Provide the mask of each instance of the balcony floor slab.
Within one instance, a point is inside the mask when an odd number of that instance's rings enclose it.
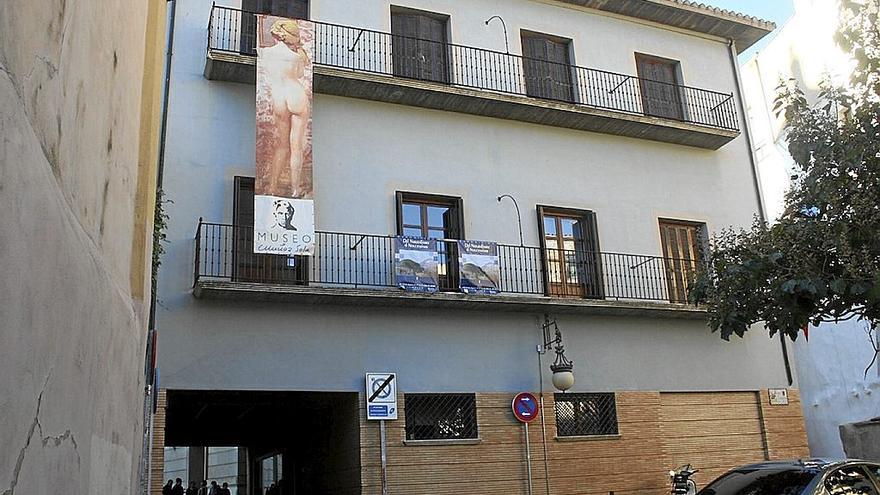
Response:
[[[739,131],[715,128],[658,117],[647,116],[568,103],[391,76],[315,65],[314,76],[314,88],[318,93],[349,97],[512,120],[572,129],[638,138],[715,150],[739,136]],[[221,52],[209,51],[205,68],[205,77],[209,79],[254,84],[255,78],[255,57]]]
[[[542,296],[480,295],[441,292],[432,294],[413,293],[389,289],[367,289],[333,288],[208,280],[198,280],[193,289],[193,296],[202,299],[296,303],[305,305],[324,304],[370,307],[402,307],[414,309],[434,308],[440,309],[543,313],[583,314],[661,318],[673,318],[695,320],[706,319],[706,312],[704,308],[691,305],[635,300],[610,300],[540,297]]]

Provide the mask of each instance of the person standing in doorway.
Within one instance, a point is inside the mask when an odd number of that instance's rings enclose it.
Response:
[[[189,485],[185,492],[185,495],[197,495],[198,487],[197,489],[196,482],[194,481],[190,481]]]
[[[176,478],[174,486],[172,487],[171,494],[174,495],[184,495],[184,489],[182,485],[182,479],[180,478]]]
[[[210,487],[208,491],[208,495],[220,495],[220,487],[217,485],[216,481],[211,481]]]
[[[201,485],[197,491],[197,495],[208,495],[208,487],[207,482],[206,480],[202,480]]]
[[[169,479],[162,489],[162,495],[172,495],[173,481],[174,480]]]

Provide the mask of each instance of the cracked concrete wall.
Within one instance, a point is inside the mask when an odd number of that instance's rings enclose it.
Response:
[[[149,288],[150,246],[142,241],[152,229],[151,215],[154,168],[144,151],[154,156],[155,116],[142,109],[155,109],[156,72],[157,49],[144,49],[161,40],[158,32],[148,33],[148,17],[155,23],[156,3],[119,0],[3,0],[0,4],[0,210],[0,355],[0,495],[132,493],[137,489],[137,467],[142,444],[143,373]]]

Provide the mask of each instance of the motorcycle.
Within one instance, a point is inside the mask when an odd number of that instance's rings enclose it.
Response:
[[[677,470],[669,471],[669,474],[672,485],[671,494],[676,495],[695,495],[697,491],[696,483],[690,477],[700,470],[693,469],[689,463],[678,468]]]

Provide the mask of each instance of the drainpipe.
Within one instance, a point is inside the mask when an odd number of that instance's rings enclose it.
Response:
[[[742,120],[745,138],[752,172],[753,184],[758,204],[758,215],[762,223],[767,223],[765,205],[760,185],[759,174],[755,158],[749,122],[746,112],[746,108],[742,94],[742,82],[738,64],[734,40],[730,39],[728,42],[728,48],[731,64],[736,80],[736,93],[740,108],[743,114]],[[787,380],[789,386],[793,385],[793,376],[784,333],[779,331],[781,345],[781,349]]]

